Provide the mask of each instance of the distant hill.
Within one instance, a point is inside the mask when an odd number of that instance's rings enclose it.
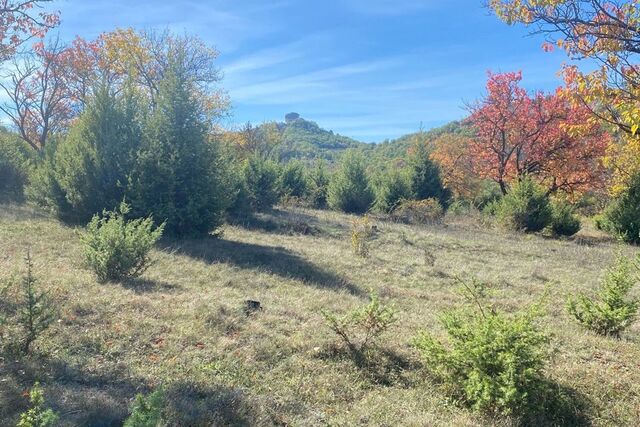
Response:
[[[346,149],[355,149],[363,151],[371,164],[383,166],[391,161],[399,161],[405,158],[408,149],[415,138],[419,136],[419,132],[406,135],[394,140],[389,140],[379,143],[365,143],[333,132],[322,128],[315,122],[304,119],[297,113],[290,113],[285,116],[285,121],[277,123],[278,128],[282,137],[282,142],[276,149],[274,153],[281,161],[288,161],[294,159],[305,161],[313,161],[321,159],[333,164]],[[444,134],[451,133],[464,133],[468,131],[467,127],[460,122],[455,121],[438,128],[424,131],[422,137],[429,141],[433,140]]]
[[[292,159],[309,160],[323,159],[331,162],[335,161],[340,154],[346,150],[352,148],[365,148],[368,144],[360,142],[348,137],[337,134],[332,131],[323,129],[315,122],[306,120],[302,118],[296,113],[291,113],[286,116],[285,121],[277,124],[282,136],[282,142],[274,153],[282,160],[287,161]]]

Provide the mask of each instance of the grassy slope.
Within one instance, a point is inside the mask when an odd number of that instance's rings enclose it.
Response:
[[[0,207],[0,278],[20,274],[24,251],[29,245],[36,261],[36,274],[60,301],[61,319],[36,346],[36,356],[24,361],[0,359],[0,420],[12,419],[26,404],[22,391],[37,379],[43,382],[50,403],[62,414],[66,425],[117,425],[127,415],[127,407],[135,394],[167,382],[175,413],[181,413],[187,424],[206,419],[215,424],[282,425],[491,425],[508,422],[481,418],[448,402],[419,368],[419,362],[408,343],[417,330],[424,328],[440,333],[438,313],[460,302],[453,276],[476,276],[494,285],[496,305],[509,311],[528,305],[543,293],[546,282],[551,282],[551,296],[544,324],[554,335],[555,358],[547,374],[588,406],[581,411],[595,425],[633,425],[640,417],[640,326],[634,325],[619,342],[586,332],[569,319],[563,307],[568,294],[593,289],[619,248],[603,241],[592,245],[500,233],[467,223],[451,223],[446,227],[421,228],[382,223],[368,260],[351,256],[348,216],[329,212],[283,211],[250,228],[226,227],[221,239],[164,243],[154,254],[158,261],[141,281],[127,285],[99,285],[81,265],[82,252],[75,231],[22,207]],[[319,310],[330,309],[341,313],[365,303],[367,290],[374,289],[399,311],[400,321],[384,341],[390,355],[377,367],[362,369],[333,349],[334,338],[324,325]],[[244,299],[261,300],[265,310],[247,318],[241,310]],[[294,234],[302,223],[313,226],[316,235]],[[432,266],[426,253],[436,256]]]

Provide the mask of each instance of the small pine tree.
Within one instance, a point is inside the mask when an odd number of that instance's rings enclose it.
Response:
[[[298,161],[292,161],[285,165],[280,174],[278,187],[280,191],[281,198],[295,198],[302,199],[307,193],[307,188],[308,186],[303,165]]]
[[[349,213],[361,214],[367,212],[371,207],[374,201],[374,194],[370,185],[368,176],[366,172],[364,158],[362,154],[353,150],[346,151],[342,158],[338,169],[332,177],[328,190],[328,200],[329,206],[333,209]]]
[[[403,201],[412,198],[411,183],[409,177],[404,170],[393,169],[380,178],[377,188],[376,207],[383,212],[389,213],[396,209]]]
[[[574,208],[568,202],[561,200],[554,200],[551,204],[552,216],[550,229],[557,236],[572,236],[581,230],[581,219],[576,216]]]
[[[441,179],[440,170],[439,166],[432,160],[430,151],[427,146],[423,132],[420,132],[415,138],[411,146],[409,157],[409,165],[411,173],[411,188],[413,196],[416,200],[423,200],[433,198],[437,199],[443,206],[447,207],[450,196],[449,192],[445,189]]]
[[[22,327],[24,334],[22,342],[21,349],[24,354],[29,354],[32,344],[42,333],[48,329],[55,319],[56,313],[55,307],[48,293],[39,292],[33,272],[33,263],[29,251],[25,259],[27,270],[22,282],[22,298],[18,315],[18,322]]]
[[[28,147],[8,132],[0,129],[0,201],[22,201],[24,196],[24,188],[27,182],[27,178],[29,154]]]
[[[548,194],[528,177],[524,177],[511,188],[508,194],[501,199],[496,209],[496,214],[500,222],[506,227],[514,231],[534,232],[542,230],[551,223],[553,213],[551,208]]]
[[[160,222],[166,221],[166,232],[174,236],[205,235],[216,229],[223,221],[225,211],[230,200],[225,190],[225,178],[217,143],[209,143],[204,113],[200,104],[195,98],[195,94],[188,76],[186,58],[176,55],[169,57],[169,64],[160,86],[155,109],[148,121],[138,159],[130,184],[130,199],[134,216],[143,217],[152,215]]]
[[[570,299],[567,306],[569,313],[575,317],[577,321],[599,334],[618,337],[622,331],[632,324],[636,318],[640,303],[639,299],[629,299],[628,294],[635,285],[636,281],[633,272],[633,266],[630,260],[624,257],[620,257],[614,266],[608,270],[597,299],[591,299],[584,295],[579,295],[575,298]]]
[[[165,398],[162,389],[159,389],[147,396],[140,394],[137,395],[131,409],[131,414],[124,423],[122,427],[157,427],[163,425],[162,411],[164,407],[164,400]]]
[[[17,427],[49,427],[55,425],[59,418],[59,417],[53,410],[45,408],[45,402],[44,391],[37,381],[29,392],[29,399],[32,407],[26,412],[21,414]]]
[[[316,163],[314,168],[309,172],[307,181],[309,186],[308,195],[309,200],[312,206],[316,208],[323,209],[327,207],[327,195],[330,178],[325,161],[321,160]]]
[[[125,218],[129,211],[129,206],[123,202],[117,211],[104,211],[102,217],[95,215],[87,227],[87,232],[82,238],[85,248],[85,258],[88,266],[92,268],[101,282],[139,277],[147,270],[152,263],[149,257],[149,253],[163,233],[164,224],[154,229],[152,218],[129,220]]]
[[[104,84],[97,91],[78,120],[61,143],[56,145],[55,152],[42,166],[51,170],[40,172],[41,178],[50,182],[40,189],[45,193],[36,198],[47,200],[53,209],[62,220],[73,222],[86,222],[96,213],[108,208],[113,208],[124,198],[130,173],[133,167],[141,136],[136,98],[131,91],[125,91],[124,95],[116,96]]]
[[[619,237],[623,240],[629,243],[640,244],[640,174],[637,174],[630,182],[629,187],[622,193],[606,208],[604,215],[604,220],[601,227],[608,232]]]
[[[249,203],[252,209],[256,211],[262,211],[271,209],[275,205],[278,200],[278,178],[279,174],[278,167],[276,163],[257,154],[256,154],[245,160],[243,170],[245,185],[248,195]]]
[[[549,354],[547,346],[550,337],[535,323],[540,313],[539,305],[535,305],[526,311],[509,315],[497,311],[483,301],[484,285],[474,281],[471,285],[461,281],[470,304],[464,309],[446,312],[440,319],[448,337],[445,343],[425,330],[413,341],[423,357],[426,367],[450,389],[456,397],[476,410],[507,415],[518,415],[543,404],[542,399],[545,391],[544,370]]]

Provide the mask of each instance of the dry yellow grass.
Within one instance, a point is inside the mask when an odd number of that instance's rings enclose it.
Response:
[[[482,417],[452,403],[429,378],[409,342],[420,328],[440,333],[438,314],[461,303],[454,278],[474,276],[492,285],[494,304],[509,312],[532,304],[549,286],[550,294],[543,326],[553,334],[554,356],[546,374],[573,395],[578,421],[599,426],[637,425],[640,416],[640,326],[636,324],[618,340],[601,337],[584,330],[570,319],[564,307],[568,295],[594,289],[619,250],[633,256],[636,250],[593,238],[563,241],[498,232],[470,221],[449,220],[447,226],[417,227],[380,222],[367,259],[352,255],[350,232],[351,217],[337,213],[296,209],[279,211],[247,226],[226,226],[220,238],[163,242],[154,253],[157,263],[139,280],[125,284],[98,284],[82,264],[82,251],[76,231],[24,207],[0,206],[0,278],[17,277],[23,270],[22,256],[30,246],[39,282],[56,296],[61,318],[35,345],[34,356],[19,359],[3,356],[0,360],[0,419],[12,421],[28,404],[21,393],[38,379],[43,385],[49,402],[62,417],[62,425],[120,425],[135,394],[164,384],[173,401],[171,411],[181,417],[184,425],[424,425],[444,426],[509,425],[515,421]],[[376,291],[384,302],[397,308],[399,320],[383,341],[389,355],[376,367],[363,369],[335,349],[336,339],[324,325],[320,310],[327,309],[340,314],[366,303],[370,289]],[[246,299],[259,300],[265,309],[248,317],[242,310]]]

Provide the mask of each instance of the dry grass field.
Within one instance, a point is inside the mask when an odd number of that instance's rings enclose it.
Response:
[[[592,291],[619,251],[634,256],[638,248],[624,247],[588,232],[570,240],[504,233],[470,219],[449,218],[444,226],[416,227],[379,221],[368,259],[353,256],[350,239],[351,217],[337,213],[297,209],[281,209],[242,226],[226,226],[219,236],[201,240],[162,241],[152,255],[157,261],[141,279],[121,284],[99,284],[83,265],[79,231],[65,226],[24,206],[0,206],[0,279],[17,282],[24,271],[23,256],[30,247],[40,285],[49,290],[59,306],[59,320],[35,343],[33,355],[21,358],[4,354],[0,359],[0,426],[12,425],[29,404],[23,393],[37,380],[43,384],[48,403],[61,415],[61,426],[119,426],[127,416],[133,397],[163,385],[171,403],[170,411],[186,425],[396,426],[447,426],[514,425],[516,420],[483,417],[453,402],[430,377],[410,341],[421,329],[444,335],[438,320],[440,313],[463,303],[455,278],[476,278],[490,284],[492,304],[508,313],[529,306],[549,290],[542,324],[552,335],[553,356],[546,374],[566,399],[563,416],[566,424],[604,426],[636,426],[640,419],[640,324],[633,325],[619,340],[598,336],[577,325],[564,310],[568,295]],[[382,341],[383,350],[376,363],[358,364],[339,348],[337,337],[326,326],[321,309],[341,314],[367,303],[371,289],[397,310],[398,320]],[[259,300],[264,310],[246,315],[244,300]],[[539,425],[551,424],[552,416],[522,422]]]

